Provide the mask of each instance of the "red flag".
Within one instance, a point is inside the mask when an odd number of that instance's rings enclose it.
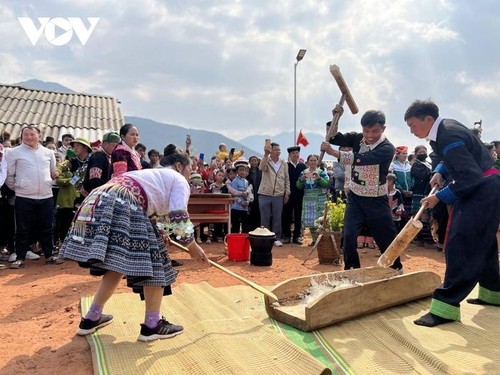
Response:
[[[309,144],[309,142],[306,137],[302,134],[302,130],[300,130],[298,135],[296,143],[297,145],[301,144],[305,147],[307,147]]]

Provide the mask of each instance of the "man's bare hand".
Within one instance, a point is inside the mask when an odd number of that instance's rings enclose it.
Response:
[[[438,172],[434,174],[431,179],[430,182],[431,187],[437,186],[440,189],[444,187],[445,183],[445,182],[441,174],[441,173]]]

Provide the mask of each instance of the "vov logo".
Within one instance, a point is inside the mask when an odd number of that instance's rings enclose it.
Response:
[[[90,27],[87,28],[81,18],[75,17],[62,18],[58,17],[53,18],[47,17],[37,17],[39,26],[36,26],[34,21],[28,17],[17,17],[26,34],[33,45],[36,45],[43,32],[48,42],[55,46],[62,46],[70,42],[74,33],[84,47],[100,19],[99,17],[86,17]]]

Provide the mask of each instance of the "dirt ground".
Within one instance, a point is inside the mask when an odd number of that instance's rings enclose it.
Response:
[[[79,297],[93,294],[99,281],[96,277],[90,276],[87,271],[78,267],[76,263],[68,261],[59,266],[44,265],[43,259],[36,261],[28,261],[25,269],[15,270],[5,269],[0,271],[1,304],[0,313],[0,341],[2,345],[0,352],[0,374],[70,374],[75,375],[93,374],[91,352],[86,339],[74,335],[80,320]],[[304,275],[342,270],[341,266],[319,265],[316,252],[311,256],[305,266],[301,265],[311,248],[305,245],[289,245],[273,249],[273,265],[268,267],[251,266],[248,262],[235,262],[227,260],[223,243],[216,243],[208,245],[202,245],[210,259],[251,281],[263,286],[271,286],[291,278]],[[177,269],[181,271],[174,286],[183,283],[198,283],[204,281],[216,287],[242,284],[238,280],[214,267],[208,267],[199,262],[191,260],[188,254],[172,247],[171,258],[181,261],[185,264]],[[444,254],[433,247],[421,247],[411,244],[402,258],[406,273],[421,270],[433,271],[443,277],[444,271]],[[363,267],[376,265],[376,250],[359,250]],[[116,293],[130,293],[124,281]]]

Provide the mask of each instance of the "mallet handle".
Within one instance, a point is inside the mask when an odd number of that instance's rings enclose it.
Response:
[[[342,112],[338,111],[334,111],[334,115],[332,121],[325,138],[325,141],[329,141],[332,136],[337,133],[338,129],[338,123],[340,118],[342,114]],[[339,101],[338,106],[342,107],[345,101],[346,96],[343,92]],[[321,150],[318,161],[318,165],[322,160],[325,154],[325,150]]]
[[[331,65],[330,67],[330,71],[340,89],[341,93],[345,95],[345,100],[347,103],[352,113],[354,114],[358,113],[358,108],[342,75],[338,66],[336,65]]]
[[[209,264],[213,266],[235,278],[243,282],[261,293],[262,293],[270,298],[275,301],[279,301],[278,300],[277,296],[273,293],[265,288],[235,273],[213,261],[208,259]],[[170,239],[169,242],[173,245],[184,251],[189,253],[189,249],[175,241]]]
[[[427,204],[425,203],[421,205],[421,206],[413,218],[413,220],[419,220],[421,215],[422,215],[425,210],[427,206]],[[436,187],[438,186],[434,186],[431,190],[429,194],[430,195],[431,195],[435,194],[438,188]]]

